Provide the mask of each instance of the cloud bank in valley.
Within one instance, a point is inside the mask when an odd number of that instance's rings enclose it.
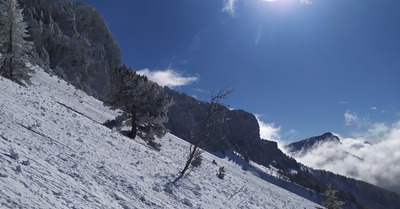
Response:
[[[198,80],[198,77],[186,77],[175,71],[169,68],[163,71],[151,71],[148,69],[144,69],[137,71],[138,74],[143,75],[148,77],[148,79],[157,83],[162,86],[167,86],[172,88],[175,87],[181,86],[188,85]]]
[[[308,166],[318,169],[324,169],[329,171],[368,182],[395,192],[400,193],[400,128],[400,121],[389,125],[381,123],[376,123],[370,124],[368,129],[361,133],[355,134],[356,138],[343,138],[336,134],[341,140],[341,144],[325,143],[314,149],[303,156],[293,156],[298,161]],[[354,112],[347,111],[345,115],[345,123],[357,126],[359,118]]]

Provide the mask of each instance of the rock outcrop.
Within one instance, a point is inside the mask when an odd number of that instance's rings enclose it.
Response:
[[[220,152],[224,154],[227,151],[237,153],[247,160],[251,160],[260,164],[268,166],[272,163],[277,167],[286,168],[284,167],[298,168],[297,162],[284,154],[278,147],[276,142],[261,139],[259,132],[260,128],[256,117],[252,114],[242,110],[229,110],[228,108],[221,106],[220,109],[223,113],[222,117],[216,118],[222,120],[222,122],[216,121],[209,129],[207,139],[204,140],[202,147],[215,152]],[[168,114],[169,120],[165,125],[171,133],[189,142],[191,141],[191,135],[199,130],[205,122],[209,103],[196,100],[196,99],[187,95],[165,87],[166,92],[173,97],[174,103],[170,108]]]
[[[25,19],[28,24],[28,31],[30,38],[33,42],[37,53],[41,59],[41,64],[48,67],[77,87],[104,101],[108,90],[113,69],[121,64],[121,54],[120,49],[113,35],[110,31],[103,17],[91,6],[82,2],[74,2],[70,0],[20,0],[20,3],[24,10]]]

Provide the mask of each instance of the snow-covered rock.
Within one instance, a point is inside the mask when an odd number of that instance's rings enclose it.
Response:
[[[35,48],[43,64],[52,69],[59,75],[61,75],[72,84],[92,95],[104,100],[106,96],[110,83],[112,72],[116,67],[121,65],[121,51],[113,35],[110,31],[103,17],[98,13],[96,9],[86,3],[69,0],[21,0],[20,3],[24,9],[25,19],[29,26],[28,32],[35,46]]]

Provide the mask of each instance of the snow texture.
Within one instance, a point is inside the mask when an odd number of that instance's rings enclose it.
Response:
[[[205,151],[202,166],[191,171],[181,178],[179,172],[184,164],[189,145],[184,141],[170,134],[158,140],[163,145],[160,153],[141,143],[141,139],[132,140],[102,125],[105,120],[114,118],[118,113],[107,108],[99,101],[54,76],[52,77],[39,68],[31,66],[36,72],[32,79],[33,85],[26,88],[0,77],[0,208],[171,208],[315,208],[316,204],[259,178],[226,158],[220,158]],[[224,179],[219,179],[216,174],[220,166],[225,166],[226,174]],[[211,163],[214,159],[218,165]]]

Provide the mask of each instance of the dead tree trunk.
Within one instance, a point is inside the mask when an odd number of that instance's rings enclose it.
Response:
[[[132,121],[132,125],[130,133],[128,135],[130,138],[135,139],[137,135],[137,121],[136,110],[134,110],[133,112],[132,110],[131,117]]]

